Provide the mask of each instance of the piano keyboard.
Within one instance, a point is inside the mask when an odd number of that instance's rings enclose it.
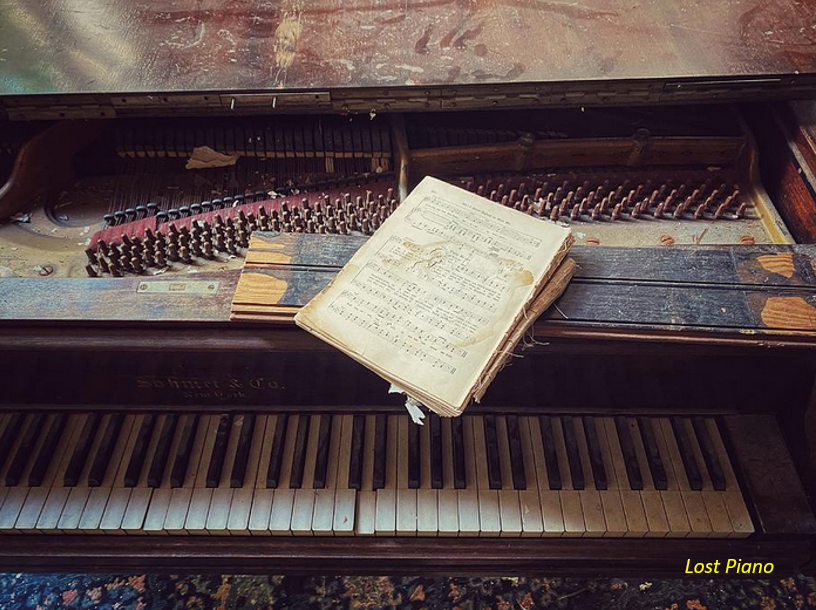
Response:
[[[446,420],[430,414],[424,426],[416,426],[403,414],[322,414],[98,413],[0,413],[0,534],[53,533],[203,535],[514,536],[746,537],[755,531],[714,417],[624,417],[525,415],[470,415]]]

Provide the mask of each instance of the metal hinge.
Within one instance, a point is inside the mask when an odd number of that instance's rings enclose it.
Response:
[[[66,106],[60,105],[46,107],[24,106],[11,106],[6,108],[10,120],[48,120],[71,119],[108,119],[116,117],[116,111],[112,106],[94,105]]]
[[[331,107],[331,98],[329,92],[300,92],[288,93],[252,93],[220,94],[220,104],[222,108],[236,109],[247,108],[255,108],[284,109],[297,108],[306,109],[313,108],[317,109]]]

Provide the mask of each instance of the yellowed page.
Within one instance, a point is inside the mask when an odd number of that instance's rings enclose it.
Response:
[[[332,344],[406,390],[414,388],[457,411],[463,409],[480,376],[541,285],[564,256],[572,240],[569,230],[553,223],[528,216],[428,176],[422,182],[340,271],[335,280],[297,314],[296,323]]]

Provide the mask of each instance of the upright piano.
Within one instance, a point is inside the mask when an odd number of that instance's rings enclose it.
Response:
[[[9,7],[0,26],[0,570],[217,570],[304,573],[539,574],[544,573],[681,574],[687,559],[773,563],[779,571],[814,571],[816,477],[816,105],[816,2],[791,0],[652,3],[503,1],[441,2],[367,0],[150,2],[46,0]],[[579,270],[563,297],[538,322],[484,398],[458,419],[430,418],[416,427],[384,381],[262,307],[230,320],[231,303],[253,233],[269,247],[264,281],[278,293],[278,308],[292,313],[314,295],[425,175],[437,176],[542,220],[572,227]]]

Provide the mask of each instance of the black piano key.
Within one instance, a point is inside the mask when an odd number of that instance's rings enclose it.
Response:
[[[74,446],[74,451],[64,474],[63,482],[64,486],[69,487],[75,486],[78,482],[80,477],[95,437],[101,417],[99,414],[90,414],[87,418],[78,438]]]
[[[182,486],[186,475],[190,460],[199,422],[200,415],[196,414],[187,419],[181,433],[178,447],[171,472],[170,483],[172,488],[178,488]]]
[[[267,488],[277,488],[280,482],[280,475],[283,458],[283,452],[288,424],[288,414],[283,413],[278,416],[270,454],[270,459],[267,474],[267,479],[266,484]]]
[[[713,487],[717,491],[726,491],[726,483],[721,464],[716,450],[710,437],[705,418],[699,417],[693,417],[691,420]]]
[[[597,432],[596,423],[592,416],[584,416],[583,421],[584,429],[595,486],[597,490],[607,490],[608,486],[608,482]]]
[[[561,420],[565,446],[567,456],[569,465],[572,484],[574,490],[583,490],[585,486],[584,474],[575,429],[574,419],[570,416],[562,416]]]
[[[329,452],[331,439],[332,423],[332,416],[328,414],[320,415],[320,426],[318,434],[318,443],[317,452],[314,470],[313,485],[313,489],[323,489],[326,487],[327,479]]]
[[[311,416],[301,415],[298,421],[298,425],[295,440],[295,444],[292,459],[292,466],[290,476],[289,487],[293,489],[300,489],[302,485],[307,449]]]
[[[245,479],[250,450],[253,436],[256,418],[255,414],[245,414],[237,443],[236,452],[230,479],[230,486],[233,488],[243,487]]]
[[[14,443],[19,433],[19,431],[24,421],[24,416],[19,413],[14,413],[9,416],[7,425],[3,432],[2,437],[0,437],[0,470],[2,470],[8,458]]]
[[[362,482],[363,459],[365,431],[365,415],[354,415],[353,420],[350,458],[348,488],[353,489],[360,490]]]
[[[219,485],[221,478],[231,431],[233,415],[225,414],[220,417],[208,469],[206,480],[206,487],[210,488],[214,488]]]
[[[638,424],[654,486],[658,490],[668,490],[667,478],[664,466],[653,430],[651,418],[639,417]]]
[[[374,453],[373,466],[373,490],[385,488],[386,457],[387,451],[387,415],[375,415]]]
[[[485,444],[487,456],[488,475],[489,485],[490,489],[502,489],[502,484],[500,460],[496,427],[495,416],[487,415],[484,418]]]
[[[45,415],[40,413],[28,415],[29,424],[26,430],[16,453],[6,473],[5,484],[10,487],[17,486],[21,479],[26,466],[31,458],[31,453],[32,449],[43,430],[42,430],[45,420]]]
[[[89,472],[88,481],[89,486],[95,487],[101,485],[110,462],[125,416],[121,413],[115,413],[108,419],[108,423],[105,429],[102,433],[102,438]]]
[[[429,413],[428,420],[430,428],[430,432],[429,436],[430,442],[431,482],[432,489],[441,489],[443,486],[443,453],[442,442],[441,421],[438,415],[434,413]]]
[[[28,481],[28,485],[32,487],[37,487],[41,485],[52,459],[54,458],[56,448],[64,431],[68,416],[64,414],[58,414],[53,419],[47,432],[43,443],[29,473]]]
[[[126,487],[135,487],[139,480],[142,470],[152,435],[156,420],[155,416],[151,414],[146,414],[142,421],[125,475],[124,483]]]
[[[408,485],[409,489],[419,489],[421,484],[420,477],[421,468],[420,453],[420,427],[409,420],[408,427]]]
[[[169,415],[164,418],[164,423],[162,427],[158,432],[158,441],[148,470],[147,481],[148,487],[155,488],[159,487],[161,484],[174,434],[176,429],[177,419],[176,415]]]
[[[616,428],[630,486],[632,490],[643,491],[643,485],[642,476],[634,447],[633,441],[630,434],[627,418],[623,416],[618,416],[614,418]]]
[[[687,437],[685,427],[681,418],[671,418],[671,425],[679,451],[689,486],[693,490],[698,491],[702,490],[702,477],[695,457],[688,438]]]
[[[455,489],[467,489],[467,480],[465,462],[465,456],[463,426],[463,421],[461,417],[456,417],[451,420],[452,437],[454,485]]]
[[[551,490],[562,490],[562,484],[558,459],[552,428],[552,422],[550,416],[539,415],[539,425],[541,433],[546,465],[549,486]]]
[[[507,431],[509,448],[510,452],[511,468],[514,489],[519,490],[526,490],[526,475],[524,465],[523,451],[519,429],[518,417],[514,415],[508,415],[506,418]]]

